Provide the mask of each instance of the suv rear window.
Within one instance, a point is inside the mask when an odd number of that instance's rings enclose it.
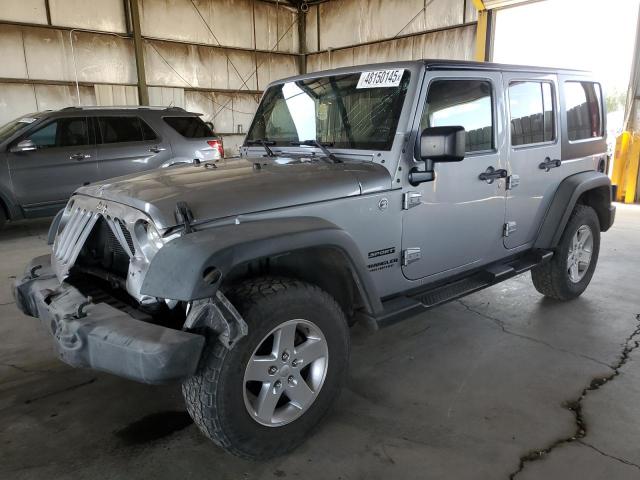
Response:
[[[198,117],[164,117],[164,121],[182,136],[188,138],[206,138],[216,136],[209,126]]]
[[[564,84],[565,101],[566,105],[568,137],[570,141],[601,137],[602,133],[601,93],[599,84],[591,82],[583,82],[569,81]]]
[[[148,124],[138,117],[122,116],[110,116],[108,117],[99,117],[98,121],[102,139],[102,143],[113,143],[136,142],[148,140],[154,140],[158,137]]]

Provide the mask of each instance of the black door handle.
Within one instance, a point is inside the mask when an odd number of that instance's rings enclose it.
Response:
[[[561,160],[557,159],[550,159],[550,157],[546,157],[544,161],[545,162],[543,162],[539,164],[539,168],[544,170],[547,172],[549,172],[551,168],[556,168],[561,166]]]
[[[69,159],[72,160],[76,160],[80,161],[91,157],[91,155],[87,154],[80,153],[77,153],[70,155]]]
[[[478,179],[485,181],[489,184],[491,184],[497,179],[506,178],[508,174],[507,170],[503,169],[495,169],[490,165],[486,170],[486,171],[479,174]]]

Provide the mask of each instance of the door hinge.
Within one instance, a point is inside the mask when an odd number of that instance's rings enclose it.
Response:
[[[506,190],[511,190],[516,187],[520,185],[520,179],[519,175],[512,174],[507,177],[506,184]]]
[[[408,248],[402,251],[402,263],[404,267],[412,263],[421,259],[421,250],[418,246],[414,248]]]
[[[508,221],[510,222],[506,222],[503,226],[503,236],[505,237],[509,237],[509,235],[517,230],[517,223],[514,221]]]
[[[407,210],[413,207],[417,206],[421,204],[421,196],[422,196],[420,192],[410,191],[403,194],[403,210]]]

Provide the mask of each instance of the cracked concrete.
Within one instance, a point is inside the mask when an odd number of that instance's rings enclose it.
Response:
[[[630,461],[607,454],[594,446],[582,440],[587,436],[588,432],[587,426],[582,412],[583,406],[583,401],[589,393],[598,390],[614,379],[620,374],[620,370],[628,361],[632,352],[640,346],[640,342],[636,339],[640,334],[640,314],[636,314],[636,320],[639,324],[628,337],[624,343],[618,362],[612,368],[612,373],[605,377],[597,377],[592,379],[589,384],[582,392],[579,398],[565,402],[563,406],[572,412],[575,418],[576,430],[571,436],[554,441],[552,444],[546,447],[529,452],[521,457],[518,469],[509,476],[511,480],[515,479],[525,468],[529,462],[537,461],[548,455],[556,448],[569,443],[578,442],[595,450],[602,455],[607,456],[628,465],[639,467]]]
[[[47,222],[18,223],[0,234],[0,309],[0,478],[126,478],[130,479],[202,477],[264,479],[274,478],[345,479],[451,479],[507,479],[518,470],[517,480],[548,478],[614,479],[639,478],[640,453],[636,442],[640,431],[640,373],[637,348],[640,305],[637,288],[640,263],[640,207],[619,206],[616,226],[604,236],[599,266],[587,294],[574,302],[560,303],[544,299],[534,290],[527,274],[375,333],[355,327],[349,382],[334,411],[300,448],[291,454],[268,462],[247,462],[222,453],[179,413],[184,411],[178,386],[145,386],[100,373],[69,368],[55,359],[46,334],[39,329],[37,321],[22,316],[13,304],[8,284],[29,258],[47,251],[43,241]],[[133,432],[141,425],[154,431],[142,442],[124,438],[122,432]],[[549,451],[521,464],[520,459],[539,451]]]

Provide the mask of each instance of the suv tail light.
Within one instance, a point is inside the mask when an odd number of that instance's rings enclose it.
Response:
[[[217,150],[220,154],[221,158],[224,158],[224,150],[222,140],[208,140],[207,142],[212,148]]]

